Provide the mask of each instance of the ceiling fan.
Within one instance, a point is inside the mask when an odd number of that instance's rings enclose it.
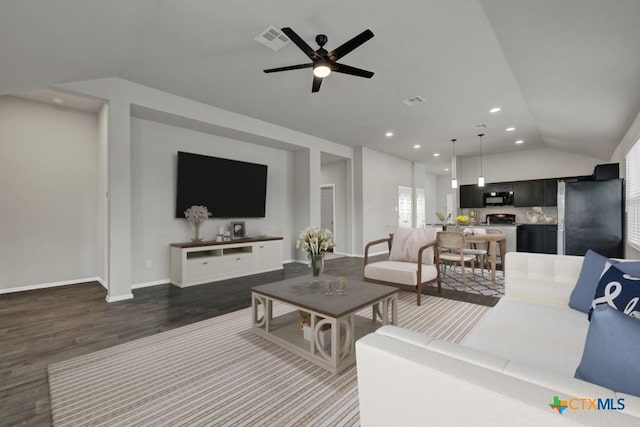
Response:
[[[373,72],[342,64],[337,63],[337,61],[373,37],[375,35],[368,29],[359,34],[330,52],[323,48],[328,39],[326,35],[322,34],[317,35],[315,40],[320,47],[315,51],[299,36],[289,27],[280,29],[313,61],[310,63],[288,66],[262,70],[266,73],[276,72],[307,68],[313,68],[313,76],[312,92],[318,92],[323,79],[329,75],[332,71],[367,78],[371,78],[374,74]]]

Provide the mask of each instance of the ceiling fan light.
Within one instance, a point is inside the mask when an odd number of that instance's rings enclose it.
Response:
[[[328,76],[331,72],[331,68],[327,65],[324,63],[319,63],[315,65],[314,66],[313,73],[316,77],[320,78],[324,78]]]

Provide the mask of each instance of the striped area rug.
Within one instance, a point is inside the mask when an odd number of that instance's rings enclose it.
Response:
[[[263,425],[267,426],[282,425],[346,426],[359,425],[359,416],[356,371],[355,366],[336,376],[254,335],[249,331],[251,314],[248,308],[66,361],[50,365],[48,369],[53,425],[93,425],[116,426],[149,425],[191,426],[196,425]],[[434,297],[425,296],[421,307],[415,306],[415,294],[400,292],[398,325],[458,343],[487,311],[488,307]],[[274,315],[292,311],[290,307],[279,305],[274,307]],[[362,315],[370,316],[370,309],[361,311]]]

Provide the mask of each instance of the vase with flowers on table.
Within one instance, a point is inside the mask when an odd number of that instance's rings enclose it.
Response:
[[[297,248],[305,252],[309,261],[313,280],[318,280],[323,271],[325,253],[335,246],[332,233],[329,229],[313,228],[310,227],[303,230],[300,234],[296,244]]]
[[[208,210],[206,206],[197,205],[193,205],[184,212],[186,218],[192,228],[193,234],[191,238],[192,242],[198,242],[203,241],[204,237],[201,228],[201,224],[212,215]]]

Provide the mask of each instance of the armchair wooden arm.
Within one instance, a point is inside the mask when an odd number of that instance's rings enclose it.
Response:
[[[387,243],[389,250],[391,249],[392,235],[391,237],[375,240],[368,243],[365,248],[364,261],[364,263],[365,267],[368,263],[369,253],[369,249],[374,246],[379,244],[386,243]]]
[[[418,277],[418,279],[419,284],[422,280],[422,278],[423,252],[427,249],[431,247],[434,247],[434,260],[435,262],[435,257],[437,253],[436,247],[437,243],[437,240],[433,240],[424,245],[420,247],[418,254],[417,279]],[[438,279],[439,277],[439,268],[438,270]]]

